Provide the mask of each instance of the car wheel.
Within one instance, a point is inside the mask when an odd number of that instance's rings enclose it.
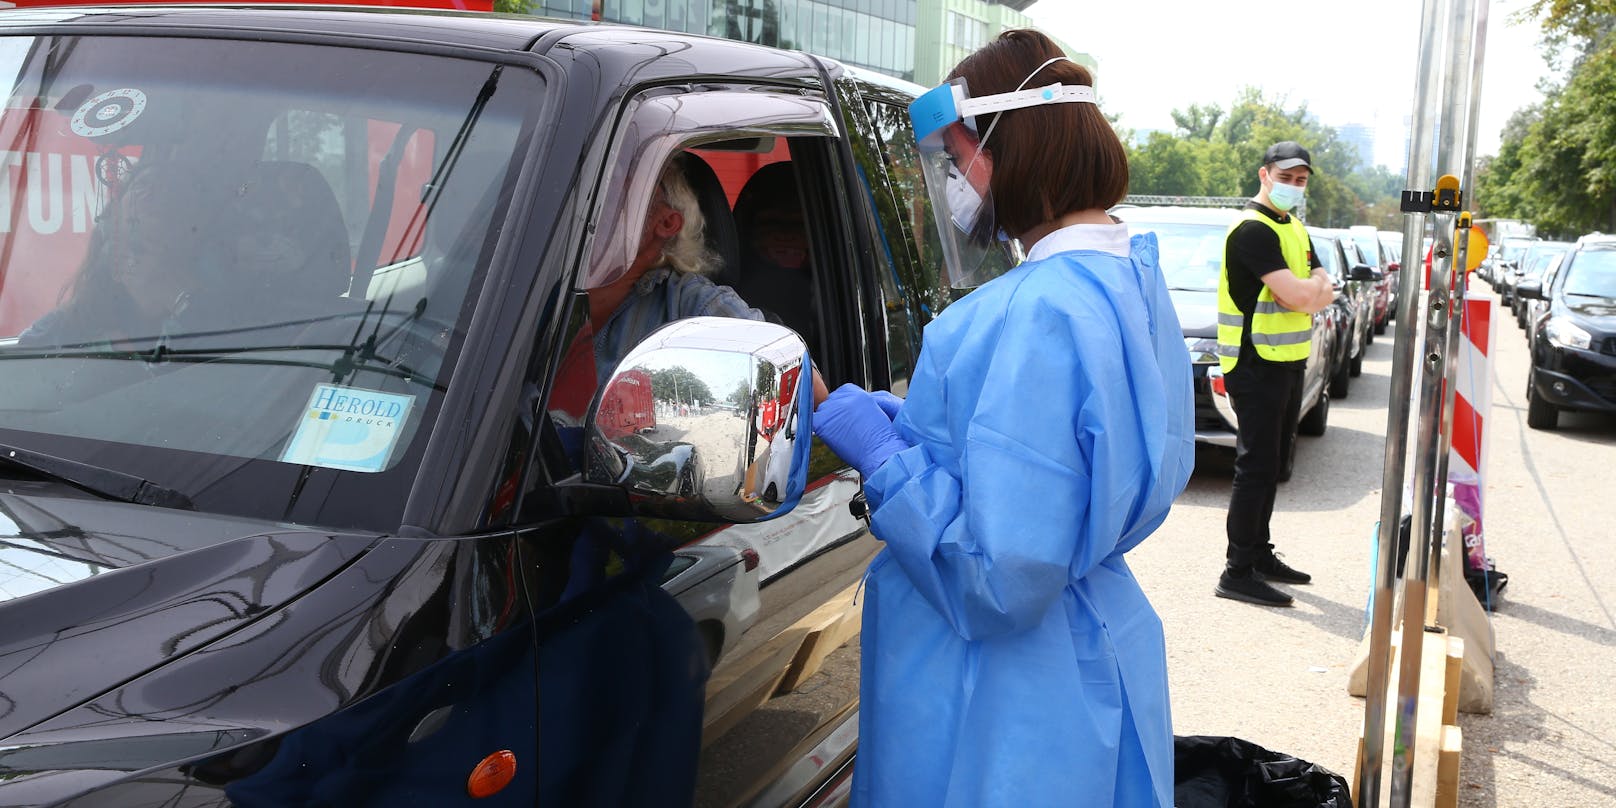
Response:
[[[679,474],[677,489],[679,497],[688,497],[693,496],[696,492],[695,470],[693,465],[687,465]]]
[[[1349,373],[1354,378],[1360,376],[1362,372],[1363,357],[1363,353],[1361,350],[1360,353],[1349,361]]]
[[[1554,430],[1557,426],[1559,408],[1541,398],[1535,391],[1535,385],[1529,376],[1527,394],[1527,425],[1531,428],[1541,430]]]
[[[705,621],[697,626],[710,667],[715,666],[722,653],[724,629],[721,624],[711,621]]]
[[[1389,310],[1386,315],[1376,321],[1372,330],[1374,335],[1384,335],[1387,328],[1388,321],[1391,317],[1391,313]]]
[[[771,482],[767,486],[764,493],[765,501],[778,503],[780,501],[776,484]]]
[[[1348,395],[1351,377],[1348,365],[1340,362],[1330,380],[1328,393],[1331,398],[1344,399]]]
[[[1321,436],[1326,432],[1330,397],[1326,392],[1321,392],[1319,399],[1306,415],[1301,418],[1297,428],[1299,433],[1311,436]]]

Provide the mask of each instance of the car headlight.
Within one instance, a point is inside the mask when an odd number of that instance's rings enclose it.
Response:
[[[1544,333],[1547,339],[1552,343],[1559,346],[1586,350],[1590,347],[1592,339],[1590,333],[1563,318],[1554,318],[1547,321],[1544,327]]]
[[[1215,338],[1201,337],[1185,337],[1185,344],[1193,363],[1197,364],[1216,363],[1218,359],[1218,343]]]

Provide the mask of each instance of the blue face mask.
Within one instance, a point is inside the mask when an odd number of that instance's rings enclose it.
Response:
[[[1275,209],[1285,212],[1290,210],[1302,201],[1304,194],[1304,187],[1291,185],[1275,181],[1269,192],[1269,197]]]

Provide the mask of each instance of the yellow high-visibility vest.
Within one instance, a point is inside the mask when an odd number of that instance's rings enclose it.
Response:
[[[1309,356],[1313,315],[1286,309],[1274,296],[1265,283],[1258,296],[1255,310],[1251,315],[1251,340],[1260,358],[1277,362],[1304,360]],[[1229,292],[1227,257],[1227,251],[1220,269],[1218,296],[1218,323],[1217,336],[1220,367],[1225,374],[1237,365],[1247,315],[1236,306]],[[1278,237],[1286,266],[1301,280],[1312,275],[1308,254],[1309,238],[1302,223],[1293,216],[1284,223],[1276,222],[1254,209],[1248,209],[1242,218],[1230,227],[1229,234],[1246,221],[1258,221],[1272,229]]]

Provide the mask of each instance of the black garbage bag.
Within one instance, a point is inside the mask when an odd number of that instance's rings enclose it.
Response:
[[[1343,777],[1315,764],[1267,749],[1239,738],[1207,736],[1175,736],[1175,776],[1174,799],[1177,808],[1352,808],[1348,782]]]

